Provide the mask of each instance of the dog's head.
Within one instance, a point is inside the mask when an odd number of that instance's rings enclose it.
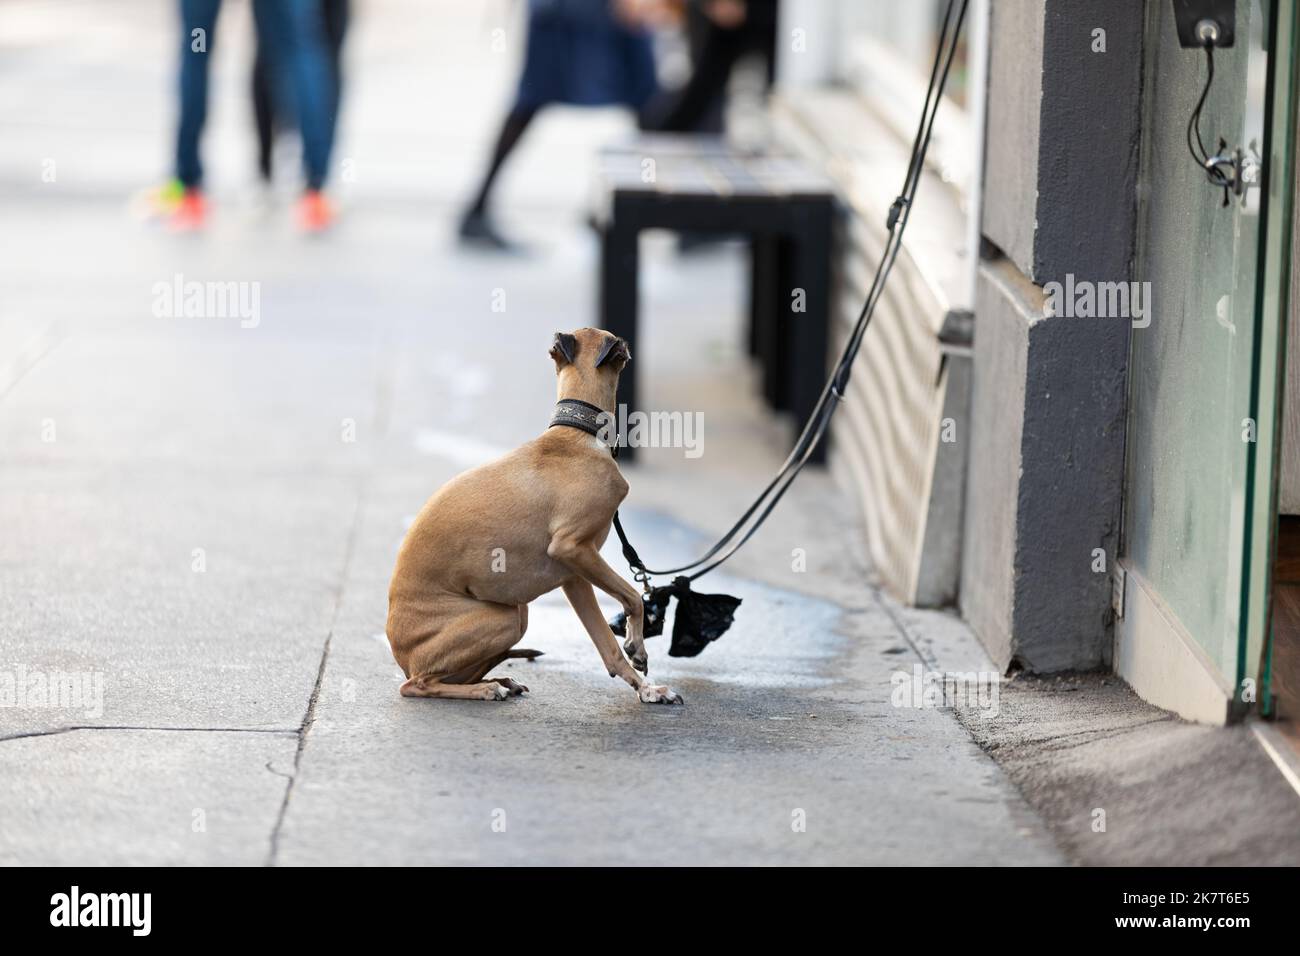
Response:
[[[566,377],[593,385],[599,382],[616,385],[619,374],[631,358],[627,342],[607,331],[591,328],[583,328],[571,333],[556,332],[549,354],[556,364],[557,374],[562,382]]]

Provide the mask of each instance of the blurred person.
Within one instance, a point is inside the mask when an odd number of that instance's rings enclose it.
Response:
[[[642,112],[639,123],[643,130],[664,132],[720,134],[725,131],[726,94],[732,73],[743,57],[757,53],[764,58],[766,90],[774,81],[777,22],[777,0],[690,0],[685,15],[692,70],[687,82],[677,89],[666,91],[655,97]],[[728,237],[717,233],[704,233],[688,230],[679,232],[677,239],[678,252],[686,254],[702,251],[727,241]]]
[[[293,113],[292,89],[276,88],[273,61],[275,53],[259,34],[251,81],[255,122],[258,138],[258,170],[263,182],[269,185],[273,178],[273,155],[276,136],[290,125],[285,118]],[[321,8],[321,21],[329,70],[329,91],[330,137],[332,143],[341,101],[342,74],[341,52],[350,17],[350,0],[318,0]]]
[[[731,75],[738,62],[748,54],[761,54],[765,61],[767,88],[774,80],[777,25],[777,0],[694,0],[687,6],[687,24],[693,69],[688,80],[680,89],[666,92],[653,100],[641,114],[642,129],[671,132],[721,132],[724,101]]]
[[[620,105],[639,112],[659,90],[648,22],[661,3],[628,0],[529,0],[527,37],[524,63],[514,100],[502,124],[481,185],[459,224],[460,240],[500,251],[516,247],[496,229],[487,210],[491,191],[501,167],[539,111],[552,103],[589,107]]]
[[[333,135],[329,72],[319,0],[252,0],[252,11],[260,43],[267,49],[272,88],[291,90],[303,142],[306,188],[299,205],[299,223],[311,232],[326,228],[334,213],[323,195]],[[182,28],[179,79],[180,111],[177,132],[174,182],[163,199],[175,203],[169,215],[174,229],[189,230],[200,228],[206,221],[207,205],[202,186],[203,170],[200,155],[200,140],[207,117],[209,60],[215,41],[214,29],[222,0],[178,0]]]

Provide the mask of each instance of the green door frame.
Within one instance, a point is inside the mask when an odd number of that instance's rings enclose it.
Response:
[[[1250,402],[1258,440],[1248,444],[1245,490],[1244,546],[1234,707],[1240,717],[1257,697],[1261,713],[1271,713],[1272,697],[1270,686],[1272,583],[1277,524],[1277,504],[1286,349],[1294,203],[1297,88],[1297,15],[1295,2],[1270,2],[1268,76],[1265,100],[1267,128],[1260,202],[1262,267],[1257,269]],[[1253,695],[1248,681],[1255,681]]]

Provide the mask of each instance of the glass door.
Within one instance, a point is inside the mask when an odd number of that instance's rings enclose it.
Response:
[[[1125,564],[1196,653],[1224,694],[1237,701],[1254,699],[1259,664],[1268,613],[1268,563],[1277,425],[1278,368],[1283,327],[1275,260],[1280,198],[1289,203],[1289,180],[1275,173],[1289,168],[1289,139],[1277,143],[1275,125],[1283,99],[1289,109],[1292,5],[1250,0],[1236,4],[1236,44],[1214,52],[1214,77],[1198,123],[1207,152],[1238,160],[1232,175],[1257,181],[1237,195],[1214,187],[1188,147],[1188,121],[1205,86],[1208,71],[1205,51],[1180,46],[1171,3],[1148,3],[1137,279],[1145,283],[1152,321],[1132,331],[1123,544]],[[1281,84],[1270,84],[1270,66],[1284,65]],[[1270,63],[1270,46],[1277,44],[1276,63]]]

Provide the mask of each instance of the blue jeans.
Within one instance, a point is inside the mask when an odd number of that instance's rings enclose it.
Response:
[[[253,13],[261,44],[268,53],[273,88],[292,100],[303,143],[304,164],[309,188],[321,188],[326,180],[333,143],[336,106],[319,0],[253,0]],[[222,0],[180,0],[182,27],[179,79],[180,107],[176,152],[176,177],[189,188],[201,185],[202,175],[199,142],[207,114],[209,58],[214,48],[214,27]],[[202,30],[206,46],[196,51],[195,30]]]

